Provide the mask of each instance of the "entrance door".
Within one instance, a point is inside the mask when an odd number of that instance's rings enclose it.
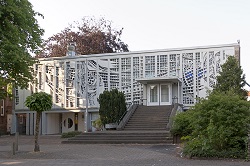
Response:
[[[171,96],[170,89],[170,84],[151,84],[149,85],[148,86],[148,102],[147,102],[149,106],[158,105],[169,105],[171,104],[170,99],[170,94]]]
[[[160,87],[160,105],[170,105],[170,88],[169,84],[161,84]]]
[[[148,89],[149,98],[148,96],[149,102],[148,100],[148,105],[159,105],[159,85],[157,84],[153,84],[155,85],[149,85],[149,91]]]

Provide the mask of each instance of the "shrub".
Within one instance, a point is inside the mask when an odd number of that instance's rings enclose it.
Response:
[[[97,119],[93,122],[93,127],[95,127],[97,131],[103,130],[102,129],[103,126],[100,118],[99,118]]]
[[[185,137],[187,141],[184,147],[184,154],[191,156],[206,157],[238,158],[245,158],[247,145],[246,142],[248,131],[248,126],[250,123],[250,119],[249,102],[242,100],[240,96],[234,95],[230,92],[225,93],[213,93],[206,99],[201,100],[199,104],[198,102],[192,109],[185,113],[182,113],[175,118],[173,132],[180,134]]]
[[[98,101],[100,105],[99,112],[100,118],[103,125],[111,123],[115,123],[119,121],[119,120],[126,110],[126,105],[124,93],[120,92],[116,89],[112,89],[111,91],[105,91],[101,94],[99,96]]]
[[[61,138],[65,138],[76,137],[74,136],[79,135],[83,133],[79,131],[70,131],[72,132],[68,132],[62,133]]]
[[[178,114],[174,117],[174,121],[171,131],[172,135],[186,136],[191,134],[192,130],[193,130],[191,124],[193,123],[191,123],[194,116],[192,115],[194,115],[194,111],[190,110],[190,111],[183,112]]]

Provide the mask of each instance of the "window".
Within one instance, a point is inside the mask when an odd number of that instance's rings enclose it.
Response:
[[[68,128],[68,129],[72,127],[73,125],[73,120],[70,118],[66,119],[65,119],[63,123],[64,125],[64,127]]]
[[[1,106],[1,116],[4,116],[4,108],[5,107]]]
[[[146,56],[145,59],[145,77],[155,77],[155,56]]]
[[[19,118],[19,124],[23,124],[24,123],[24,119],[23,115],[20,115]]]
[[[2,100],[1,109],[1,116],[4,116],[4,100]]]
[[[18,105],[19,103],[19,97],[18,88],[16,88],[15,91],[15,104]]]

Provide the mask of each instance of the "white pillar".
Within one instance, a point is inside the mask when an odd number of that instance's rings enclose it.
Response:
[[[85,76],[86,91],[86,98],[85,96],[86,100],[85,105],[86,107],[84,117],[84,123],[85,127],[84,131],[87,132],[89,131],[89,125],[90,127],[89,123],[89,119],[88,106],[88,61],[86,58],[85,67],[85,72],[86,78]]]

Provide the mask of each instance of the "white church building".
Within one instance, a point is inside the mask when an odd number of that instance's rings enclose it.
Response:
[[[69,51],[67,56],[47,58],[39,59],[39,62],[33,66],[37,83],[31,83],[27,90],[16,89],[15,94],[14,122],[13,131],[18,131],[23,134],[34,135],[35,112],[29,110],[24,104],[25,98],[35,92],[43,91],[52,95],[54,104],[52,110],[42,113],[41,128],[41,134],[57,134],[70,131],[80,131],[85,132],[96,131],[92,124],[99,116],[98,111],[99,105],[97,99],[99,95],[105,90],[110,90],[116,88],[125,93],[127,104],[141,104],[149,106],[162,105],[171,105],[175,103],[183,104],[183,108],[187,109],[195,104],[197,98],[205,97],[207,90],[211,90],[216,81],[216,77],[221,69],[221,65],[226,62],[228,56],[235,56],[238,60],[240,57],[240,47],[239,43],[229,44],[205,46],[156,50],[114,53],[86,55],[76,55],[73,49]]]

